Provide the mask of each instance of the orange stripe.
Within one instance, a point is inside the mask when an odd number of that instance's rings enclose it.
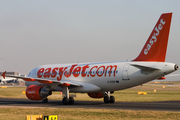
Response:
[[[58,85],[61,86],[67,87],[65,86],[70,86],[70,84],[66,83]]]
[[[36,81],[32,78],[23,78],[24,81]]]
[[[167,79],[165,77],[162,77],[158,78],[158,80],[162,80]]]
[[[54,83],[51,81],[44,81],[37,80],[39,83],[48,84]]]

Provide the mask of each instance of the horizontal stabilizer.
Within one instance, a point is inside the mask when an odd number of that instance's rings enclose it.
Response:
[[[138,68],[142,70],[151,71],[160,70],[160,68],[149,66],[140,65],[136,64],[130,64],[130,65]]]

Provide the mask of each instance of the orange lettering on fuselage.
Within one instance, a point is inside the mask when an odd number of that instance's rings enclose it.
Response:
[[[48,68],[44,71],[46,71],[44,74],[44,78],[49,78],[50,76],[51,68]]]
[[[40,68],[37,73],[37,77],[40,78],[44,77],[45,78],[54,78],[56,77],[59,82],[61,80],[63,76],[67,78],[71,76],[72,74],[75,77],[79,77],[80,74],[83,77],[95,77],[97,75],[98,77],[102,77],[104,74],[105,78],[108,73],[110,78],[112,73],[114,77],[115,77],[117,70],[116,72],[117,68],[117,65],[112,65],[104,66],[104,65],[97,67],[99,66],[91,66],[87,65],[83,66],[76,66],[79,64],[76,64],[72,65],[68,70],[68,67],[63,67],[57,68],[59,67],[51,68]],[[86,69],[90,68],[89,69],[89,70]]]

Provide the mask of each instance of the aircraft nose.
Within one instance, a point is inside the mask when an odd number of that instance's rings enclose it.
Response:
[[[176,70],[180,69],[179,68],[177,64],[175,65],[174,66],[175,71]]]

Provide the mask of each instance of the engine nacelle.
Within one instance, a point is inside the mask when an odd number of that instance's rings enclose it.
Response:
[[[96,93],[87,93],[89,97],[96,98],[103,98],[105,96],[100,92]]]
[[[42,86],[34,85],[29,85],[31,86],[27,87],[26,92],[26,97],[27,95],[28,99],[33,100],[41,100],[52,94],[52,92],[46,89]]]

